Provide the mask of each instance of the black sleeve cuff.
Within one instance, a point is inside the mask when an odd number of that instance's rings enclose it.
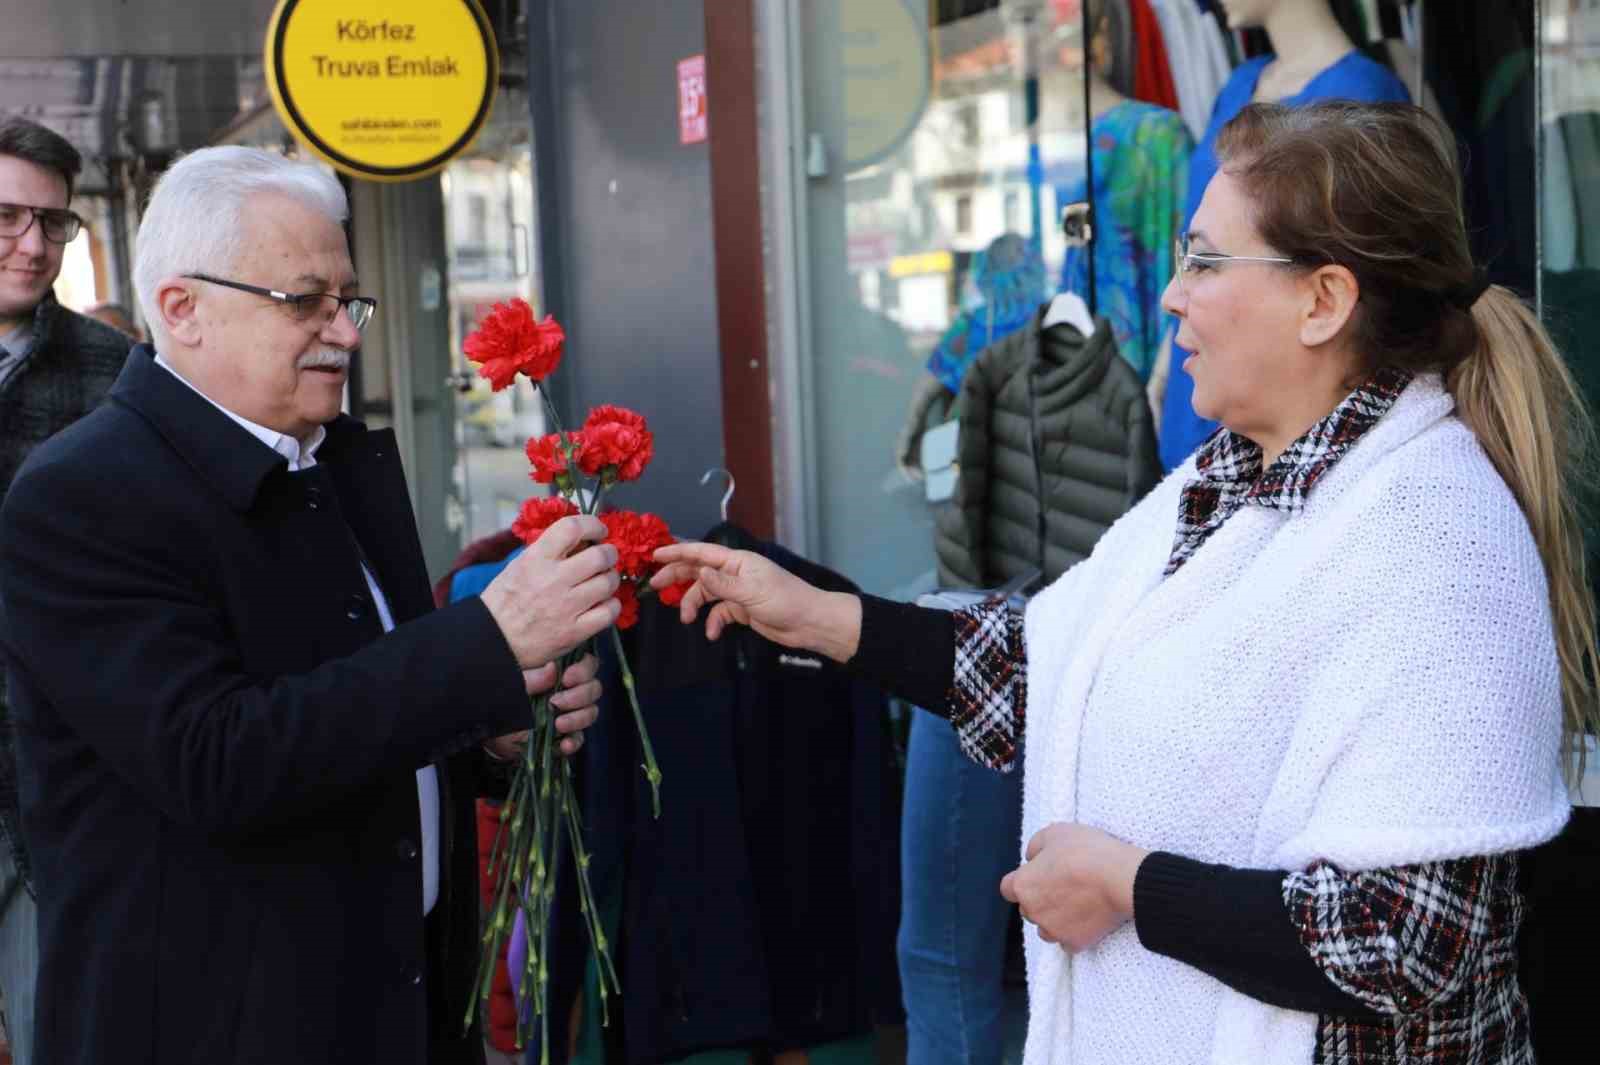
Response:
[[[520,666],[492,614],[479,597],[473,596],[404,623],[370,647],[379,648],[390,665],[384,678],[385,690],[394,694],[385,702],[395,708],[395,739],[418,753],[414,764],[419,768],[476,748],[489,738],[531,728],[531,712]]]
[[[1382,1016],[1332,982],[1301,943],[1282,898],[1283,872],[1208,864],[1166,852],[1152,852],[1141,864],[1134,883],[1135,927],[1145,948],[1185,963],[1258,1000],[1282,1008],[1376,1019]]]
[[[861,594],[861,628],[857,651],[846,667],[892,695],[946,718],[954,669],[955,629],[950,612]]]

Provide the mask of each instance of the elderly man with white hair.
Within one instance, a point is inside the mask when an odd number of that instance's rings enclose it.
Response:
[[[40,891],[35,1060],[58,1065],[449,1063],[482,1061],[482,1038],[464,1028],[478,931],[472,803],[481,758],[514,753],[531,693],[556,685],[556,661],[614,620],[615,557],[596,518],[568,518],[505,570],[481,597],[435,612],[395,440],[339,413],[349,364],[375,303],[360,294],[342,224],[348,209],[339,183],[317,168],[251,149],[221,146],[185,156],[157,184],[139,232],[134,284],[154,345],[134,348],[107,404],[33,453],[0,510],[0,604],[17,736],[22,820]],[[592,657],[569,668],[555,701],[569,754],[598,711]]]

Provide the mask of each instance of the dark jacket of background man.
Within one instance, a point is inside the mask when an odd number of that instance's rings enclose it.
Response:
[[[18,367],[0,385],[0,504],[25,458],[41,443],[88,413],[105,398],[124,363],[133,340],[113,328],[62,307],[50,294],[37,307],[33,319],[35,342]],[[15,754],[4,719],[5,673],[0,664],[0,825],[30,892],[33,887],[31,873],[18,831]]]

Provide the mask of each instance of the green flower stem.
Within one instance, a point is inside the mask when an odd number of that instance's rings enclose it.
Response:
[[[467,1011],[466,1023],[469,1028],[476,1010],[486,1006],[499,956],[512,929],[511,906],[522,909],[531,955],[544,959],[547,951],[545,932],[553,886],[552,871],[547,860],[556,841],[550,833],[557,823],[551,779],[551,746],[558,741],[548,693],[531,699],[534,736],[518,765],[498,827],[490,867],[496,874],[495,904],[483,936],[484,952],[480,961],[478,992]],[[528,1004],[530,993],[537,1008],[543,1009],[546,1000],[537,981],[528,981],[519,995],[519,1010]],[[577,658],[573,654],[559,664],[562,672]]]
[[[533,786],[536,774],[531,772],[526,775],[524,792],[531,816],[528,831],[520,841],[526,849],[513,856],[523,874],[517,893],[517,904],[523,915],[528,947],[527,969],[534,964],[542,949],[544,927],[532,902],[533,893],[538,892],[543,877],[541,839],[543,827]],[[520,1046],[526,1035],[526,1025],[522,1019],[526,1014],[529,1004],[543,1005],[537,994],[536,981],[525,977],[517,986],[517,1037]],[[535,743],[542,742],[542,731]]]
[[[491,919],[483,937],[486,950],[480,961],[479,994],[469,1001],[464,1026],[470,1028],[479,1001],[487,1002],[499,953],[500,945],[507,933],[507,902],[512,885],[514,866],[507,855],[499,864],[495,895],[496,901]],[[501,835],[506,831],[507,814],[513,809],[512,804],[516,797],[515,781],[513,790],[502,810],[495,848],[491,853],[491,869],[494,869],[494,856],[499,855]]]
[[[541,1030],[541,1065],[549,1065],[549,1034],[548,1011],[538,1013]],[[539,993],[542,1001],[546,994],[545,983],[545,962],[541,956],[540,968]]]
[[[662,776],[656,761],[642,714],[642,710],[638,700],[635,681],[616,627],[612,626],[610,630],[623,678],[623,685],[627,693],[641,742],[645,759],[643,768],[652,788],[653,812],[656,819],[660,817],[659,788]]]
[[[486,1001],[492,988],[492,981],[498,954],[498,944],[499,930],[503,925],[505,915],[508,884],[502,879],[495,908],[495,915],[484,937],[484,945],[488,948],[480,961],[480,971],[478,985],[479,994],[469,1001],[464,1026],[470,1029],[476,1008],[480,999]]]
[[[543,1036],[542,1061],[548,1057],[548,1005],[549,927],[556,872],[555,861],[560,829],[555,803],[558,799],[553,760],[559,756],[556,746],[559,741],[554,727],[555,713],[547,704],[546,714],[540,723],[541,738],[538,806],[540,817],[538,848],[541,875],[531,887],[533,908],[537,916],[529,921],[529,927],[538,927],[537,966],[534,983],[535,1015],[539,1019]],[[564,674],[569,659],[563,658],[560,672]]]
[[[545,408],[551,419],[551,424],[557,433],[566,434],[558,412],[542,381],[534,381],[534,388],[544,402]]]
[[[596,958],[602,1009],[602,1025],[609,1025],[607,976],[613,991],[620,994],[620,982],[615,973],[588,872],[590,857],[583,844],[582,825],[572,784],[570,763],[563,763],[563,775],[567,791],[573,800],[566,806],[568,839],[575,861],[580,897],[580,908],[585,916]]]
[[[538,810],[536,805],[534,782],[537,778],[533,757],[534,742],[530,741],[513,783],[512,794],[516,796],[519,807],[513,821],[517,830],[508,849],[507,859],[514,872],[516,890],[514,903],[523,914],[530,955],[536,948],[540,929],[529,920],[529,910],[526,902],[531,883],[536,879]],[[531,982],[519,986],[517,1007],[519,1018],[528,1003],[533,989]],[[535,697],[533,704],[536,721],[542,710],[543,697]],[[498,959],[499,947],[496,943],[494,956]],[[509,935],[509,929],[505,929],[502,934]]]
[[[583,498],[581,489],[582,481],[576,460],[576,449],[562,423],[558,412],[550,396],[540,381],[534,381],[534,388],[539,395],[549,416],[551,425],[560,438],[562,450],[567,462],[567,475],[573,487],[573,493]],[[597,493],[590,493],[590,498],[596,500],[589,510],[580,509],[581,513],[590,514],[596,513],[598,509]]]
[[[615,973],[588,873],[590,857],[584,845],[582,824],[577,796],[574,787],[570,759],[561,762],[561,781],[567,837],[574,861],[579,893],[580,910],[585,922],[597,968],[602,1009],[602,1026],[609,1026],[609,1010],[607,976],[612,990],[620,995],[620,982]],[[586,650],[593,654],[595,650],[591,640]]]

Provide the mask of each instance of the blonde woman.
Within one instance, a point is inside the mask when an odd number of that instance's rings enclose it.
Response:
[[[813,589],[757,556],[691,543],[663,549],[660,583],[696,579],[681,608],[686,622],[709,602],[708,635],[735,623],[848,663],[925,707],[944,706],[973,758],[1005,771],[1025,738],[1024,863],[1000,885],[1028,917],[1029,1063],[1531,1063],[1527,1007],[1516,981],[1517,853],[1558,833],[1569,813],[1562,758],[1597,719],[1593,619],[1575,505],[1566,483],[1590,430],[1571,380],[1537,320],[1513,293],[1491,285],[1469,256],[1453,142],[1443,126],[1411,105],[1329,103],[1295,109],[1250,105],[1219,138],[1220,166],[1184,239],[1165,306],[1180,318],[1196,409],[1224,427],[1102,539],[1095,553],[1012,617],[998,604],[951,615]]]

